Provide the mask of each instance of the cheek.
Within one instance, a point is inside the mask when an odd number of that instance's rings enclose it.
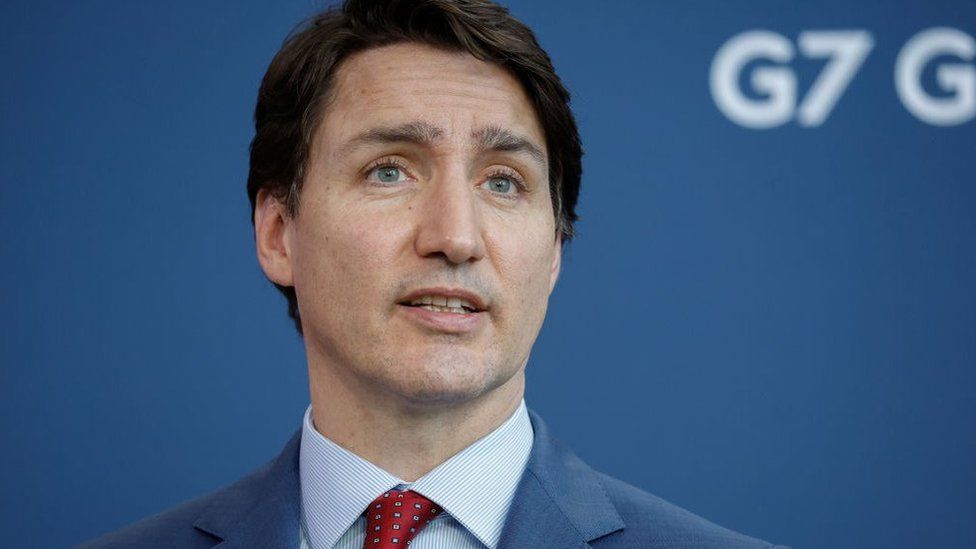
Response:
[[[553,242],[542,234],[546,232],[543,226],[537,230],[513,234],[505,238],[503,242],[498,242],[499,247],[505,250],[499,254],[498,268],[503,272],[504,282],[510,295],[519,302],[518,307],[526,314],[540,317],[544,315],[545,306],[549,293],[550,270],[553,258]]]
[[[356,223],[357,215],[345,215],[340,211],[323,212],[311,208],[304,220],[299,236],[299,244],[296,255],[296,270],[295,279],[296,287],[307,296],[344,301],[347,296],[353,299],[362,295],[371,286],[368,274],[378,274],[377,266],[382,263],[375,232],[367,223]]]
[[[369,301],[388,301],[399,279],[397,268],[402,262],[402,255],[409,247],[410,223],[405,212],[376,203],[345,203],[342,194],[321,197],[301,214],[309,214],[302,220],[301,245],[299,257],[300,269],[306,277],[306,294],[317,302],[317,306],[338,309],[334,305],[338,303],[350,310],[365,310],[357,305]],[[296,286],[303,282],[296,272]]]

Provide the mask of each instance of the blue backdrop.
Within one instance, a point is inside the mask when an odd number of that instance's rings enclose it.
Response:
[[[571,91],[587,152],[578,239],[569,247],[550,313],[529,365],[527,401],[585,461],[731,528],[802,548],[975,547],[976,543],[976,242],[974,2],[755,1],[611,2],[512,0],[511,10],[535,29]],[[3,547],[56,546],[76,543],[232,481],[273,456],[298,425],[308,399],[303,347],[286,317],[284,302],[257,267],[244,188],[253,103],[262,72],[292,25],[321,7],[321,2],[58,2],[9,0],[0,5],[0,49],[4,62],[0,125],[2,316],[0,320],[0,522]]]

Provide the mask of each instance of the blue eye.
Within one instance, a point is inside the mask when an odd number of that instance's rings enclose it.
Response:
[[[507,194],[512,190],[513,183],[510,178],[502,176],[494,176],[488,179],[487,183],[488,189],[496,193]]]
[[[386,183],[393,183],[399,181],[402,175],[402,173],[400,169],[394,166],[383,166],[375,169],[376,178],[381,182]]]

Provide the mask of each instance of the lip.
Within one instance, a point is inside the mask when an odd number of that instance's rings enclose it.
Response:
[[[487,313],[483,311],[460,314],[432,311],[419,307],[414,307],[402,304],[398,306],[409,319],[427,329],[436,332],[460,335],[474,332],[480,329],[487,320]]]
[[[432,295],[457,298],[462,299],[470,303],[478,310],[475,314],[486,312],[488,307],[484,300],[477,294],[464,289],[436,287],[437,288],[425,288],[416,290],[408,294],[397,302],[408,307],[409,303],[426,295]]]
[[[412,292],[397,302],[398,306],[410,320],[429,330],[442,333],[459,334],[471,333],[481,328],[487,320],[488,308],[483,299],[475,293],[462,289],[440,288],[424,288]],[[431,311],[418,306],[409,306],[410,302],[426,295],[432,295],[459,298],[471,303],[478,310],[461,314],[435,311]]]

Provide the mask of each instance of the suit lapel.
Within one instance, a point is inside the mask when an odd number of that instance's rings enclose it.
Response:
[[[528,469],[524,474],[515,496],[499,542],[499,549],[534,547],[586,548],[590,546],[566,514],[559,508],[543,487],[541,481]]]
[[[299,430],[289,441],[278,457],[254,473],[222,491],[216,501],[202,513],[194,524],[196,528],[222,539],[219,547],[228,549],[236,547],[299,547],[300,490],[298,465],[301,431]]]
[[[624,528],[624,523],[608,498],[595,472],[551,436],[541,418],[529,411],[535,435],[532,453],[513,500],[499,544],[500,548],[543,547],[589,547],[587,542]]]

